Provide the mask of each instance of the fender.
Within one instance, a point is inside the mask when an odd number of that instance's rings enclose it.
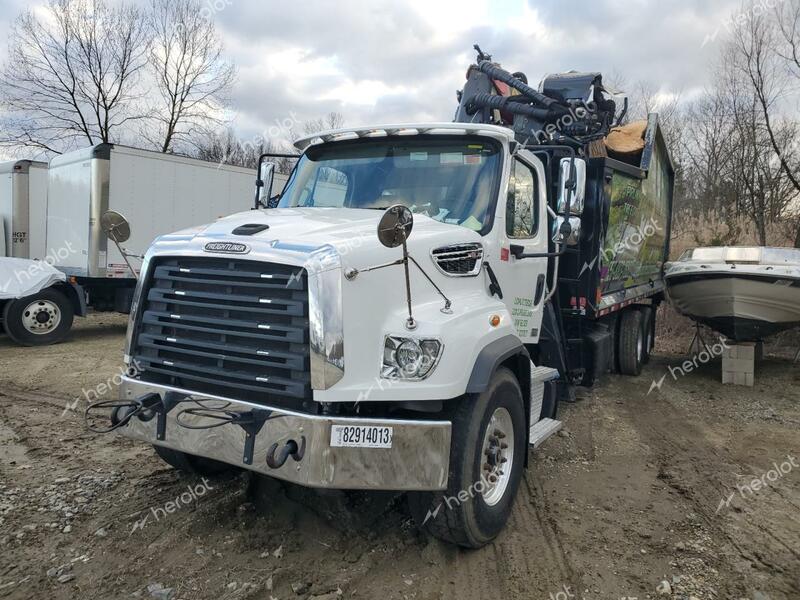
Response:
[[[465,393],[480,393],[487,389],[491,378],[494,373],[503,362],[516,355],[520,355],[526,365],[530,364],[529,354],[520,339],[513,335],[507,335],[492,342],[481,350],[473,366],[469,381]],[[525,381],[520,381],[520,385],[525,395]]]
[[[54,287],[60,291],[69,299],[73,306],[75,316],[85,317],[87,313],[86,296],[84,289],[80,284],[68,282],[58,284]]]

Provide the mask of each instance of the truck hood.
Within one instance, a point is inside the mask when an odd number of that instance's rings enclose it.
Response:
[[[377,226],[385,211],[381,210],[338,208],[278,208],[265,210],[253,210],[224,217],[209,225],[186,230],[160,238],[158,242],[192,239],[192,245],[212,241],[238,242],[254,246],[271,246],[310,254],[323,247],[333,247],[342,258],[342,265],[360,268],[399,258],[401,250],[385,248],[377,239]],[[423,215],[415,214],[413,228],[408,242],[409,252],[419,260],[436,248],[452,244],[481,241],[481,236],[476,232],[458,225],[440,222]],[[232,232],[237,228],[249,224],[266,224],[268,228],[252,235],[237,235]]]

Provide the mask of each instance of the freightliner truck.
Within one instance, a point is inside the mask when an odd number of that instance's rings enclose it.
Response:
[[[485,545],[504,528],[530,452],[559,428],[558,402],[573,399],[574,388],[610,371],[636,375],[652,350],[655,310],[663,298],[662,266],[668,251],[672,170],[655,114],[641,125],[631,147],[615,150],[610,141],[621,118],[598,73],[548,76],[535,91],[521,73],[511,74],[480,52],[460,96],[455,122],[356,127],[316,134],[295,143],[301,155],[283,191],[273,194],[270,163],[260,170],[255,209],[159,238],[147,252],[133,302],[124,358],[130,368],[118,400],[91,405],[86,412],[90,422],[152,445],[167,463],[190,472],[210,472],[235,466],[312,488],[406,491],[414,518],[436,536],[467,548]]]

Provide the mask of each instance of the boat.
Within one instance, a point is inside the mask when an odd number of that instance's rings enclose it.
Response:
[[[771,247],[703,247],[686,250],[676,261],[665,264],[665,278],[668,298],[678,312],[714,330],[735,341],[757,341],[784,330],[800,326],[800,249]]]

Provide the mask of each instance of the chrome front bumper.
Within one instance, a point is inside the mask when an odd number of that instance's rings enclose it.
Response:
[[[169,391],[187,399],[166,413],[164,439],[157,439],[157,417],[146,420],[135,417],[116,431],[126,437],[212,459],[309,487],[340,489],[411,490],[441,490],[446,488],[449,465],[451,426],[450,421],[428,421],[350,418],[310,415],[145,383],[125,377],[120,387],[120,399],[129,401],[149,393],[157,393],[162,397]],[[223,407],[227,410],[242,413],[257,409],[271,410],[270,417],[255,435],[251,464],[244,464],[246,432],[241,426],[231,423],[209,429],[191,429],[178,424],[176,416],[184,407],[200,407],[198,400],[206,407]],[[368,425],[391,426],[393,430],[392,448],[331,447],[331,425]],[[290,457],[280,468],[271,468],[266,461],[268,450],[275,442],[280,447],[292,439],[299,443],[305,439],[305,450],[301,460]],[[214,423],[205,417],[184,413],[180,421],[191,426]]]

